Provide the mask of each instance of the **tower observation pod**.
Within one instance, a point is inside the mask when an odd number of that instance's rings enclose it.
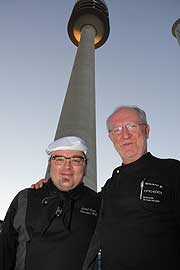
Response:
[[[75,5],[72,12],[68,25],[68,33],[71,40],[76,46],[78,46],[80,42],[80,40],[86,26],[90,27],[95,31],[94,42],[95,48],[97,48],[103,45],[107,39],[109,35],[110,30],[109,23],[109,16],[107,7],[105,3],[105,1],[99,0],[78,0]]]
[[[177,40],[180,46],[180,18],[177,20],[176,20],[172,27],[172,33],[174,37],[176,37]]]
[[[88,146],[88,154],[87,156],[88,160],[85,180],[85,184],[91,188],[97,191],[97,177],[96,154],[96,118],[95,87],[95,49],[101,47],[106,41],[109,35],[110,30],[108,9],[104,1],[100,0],[78,0],[75,4],[68,23],[68,33],[72,42],[78,47],[73,66],[68,86],[55,136],[55,139],[66,136],[78,136],[84,139]]]

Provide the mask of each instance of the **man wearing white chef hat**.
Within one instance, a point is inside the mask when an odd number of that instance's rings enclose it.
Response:
[[[0,270],[13,269],[29,269],[38,270],[40,269],[67,270],[81,269],[93,232],[95,228],[100,204],[100,199],[98,194],[83,184],[83,178],[85,174],[87,162],[87,153],[88,149],[84,140],[78,137],[72,136],[68,136],[59,139],[53,142],[47,147],[46,151],[49,157],[50,177],[41,189],[26,189],[18,193],[11,205],[4,220],[0,242]]]

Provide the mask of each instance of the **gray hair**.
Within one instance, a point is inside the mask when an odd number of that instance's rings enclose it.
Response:
[[[129,106],[123,105],[125,106],[121,106],[117,107],[107,119],[106,122],[107,130],[110,131],[110,127],[109,126],[111,118],[113,115],[121,110],[125,109],[134,110],[139,114],[140,118],[142,123],[147,125],[148,124],[147,121],[146,114],[143,110],[136,106]]]

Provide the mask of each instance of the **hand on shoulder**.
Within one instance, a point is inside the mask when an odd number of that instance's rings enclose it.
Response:
[[[34,184],[31,185],[31,188],[34,189],[39,189],[43,187],[46,182],[47,184],[48,180],[49,179],[40,179],[39,181]]]

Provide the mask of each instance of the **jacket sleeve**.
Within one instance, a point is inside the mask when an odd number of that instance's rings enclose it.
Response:
[[[11,204],[8,210],[3,223],[2,226],[2,231],[0,234],[0,269],[3,270],[14,270],[15,264],[16,255],[17,239],[17,233],[14,228],[13,225],[14,217],[16,213],[17,205],[17,198],[15,198]]]
[[[174,185],[173,187],[174,195],[173,200],[174,198],[173,203],[173,208],[176,220],[180,228],[180,162],[178,161],[176,161],[175,165],[171,171],[174,179],[171,179],[171,181]]]
[[[101,227],[103,216],[103,200],[102,198],[101,203],[100,211],[96,227],[94,234],[91,239],[87,254],[84,262],[82,270],[97,270],[98,268],[98,252],[99,252],[101,248],[101,244],[100,237]]]

